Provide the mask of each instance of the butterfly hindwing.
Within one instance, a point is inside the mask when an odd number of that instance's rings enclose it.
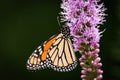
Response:
[[[71,40],[68,38],[63,38],[63,34],[59,34],[59,35],[52,45],[53,46],[48,54],[50,55],[50,58],[52,62],[51,65],[52,63],[51,68],[54,69],[56,71],[65,72],[66,71],[70,71],[75,68],[77,64],[75,55],[72,47]]]

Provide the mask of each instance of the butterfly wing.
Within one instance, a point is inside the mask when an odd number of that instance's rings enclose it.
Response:
[[[51,59],[50,61],[50,58],[47,53],[48,53],[48,51],[55,39],[56,39],[57,35],[54,36],[50,38],[50,39],[39,46],[32,54],[29,58],[27,62],[27,69],[30,70],[37,70],[47,67],[49,67]]]
[[[76,67],[77,63],[74,51],[73,50],[71,40],[68,38],[64,38],[64,36],[61,32],[60,34],[54,36],[47,41],[45,42],[36,49],[29,58],[27,62],[27,69],[32,70],[38,70],[46,67],[50,67],[56,71],[60,71],[62,72],[66,71],[70,71],[74,69]]]
[[[70,71],[74,69],[76,67],[77,63],[74,51],[73,50],[72,44],[70,39],[68,38],[64,38],[64,36],[61,32],[61,34],[59,34],[52,45],[52,47],[49,52],[48,54],[49,54],[52,64],[51,62],[51,68],[55,70],[56,71],[65,72],[66,71]]]

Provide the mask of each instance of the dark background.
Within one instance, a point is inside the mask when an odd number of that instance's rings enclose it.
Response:
[[[11,0],[1,0],[0,3],[0,78],[4,80],[6,79],[19,80],[47,80],[69,80],[67,79],[74,80],[80,80],[80,75],[81,75],[80,71],[81,69],[79,65],[79,62],[77,68],[70,72],[62,73],[53,71],[52,69],[46,69],[35,72],[29,72],[26,68],[26,62],[28,58],[37,46],[38,46],[43,42],[53,35],[58,33],[60,29],[58,25],[57,18],[59,12],[61,11],[60,6],[61,0]],[[109,15],[106,17],[106,21],[107,20],[105,24],[101,26],[100,30],[106,29],[106,31],[104,32],[100,42],[100,48],[101,50],[100,55],[102,59],[104,74],[103,73],[104,79],[102,80],[120,80],[120,1],[118,0],[102,0],[105,4],[105,6],[107,9],[106,13]],[[77,59],[79,59],[80,55],[79,53],[76,53]]]

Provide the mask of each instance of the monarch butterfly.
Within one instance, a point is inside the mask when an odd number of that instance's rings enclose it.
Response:
[[[55,35],[48,40],[46,41],[37,48],[32,54],[29,58],[27,62],[27,69],[30,70],[37,70],[46,68],[46,67],[54,69],[55,71],[64,72],[70,71],[74,69],[77,65],[77,63],[76,59],[72,45],[69,34],[70,32],[69,28],[65,26],[61,28],[61,32],[59,34]]]

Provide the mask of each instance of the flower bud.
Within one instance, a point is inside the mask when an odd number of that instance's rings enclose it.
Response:
[[[92,68],[88,68],[87,70],[88,72],[92,72]]]
[[[103,71],[101,69],[97,69],[97,73],[99,74],[103,74]]]
[[[81,78],[84,79],[86,78],[86,75],[81,75]]]
[[[98,67],[101,67],[102,65],[102,63],[98,63]]]
[[[100,75],[97,77],[97,80],[101,80],[103,77],[104,76]]]
[[[94,60],[96,63],[100,62],[101,58],[99,57],[98,57]]]
[[[81,72],[82,74],[86,74],[86,70],[82,70]]]
[[[81,66],[85,66],[85,63],[81,62],[80,64]]]

